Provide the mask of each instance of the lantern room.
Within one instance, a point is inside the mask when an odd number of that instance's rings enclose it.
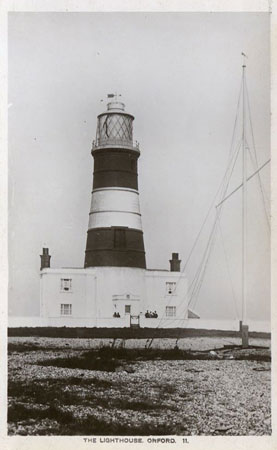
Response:
[[[98,147],[109,146],[114,145],[126,147],[133,147],[133,124],[134,116],[125,112],[125,106],[123,102],[109,102],[107,106],[107,111],[99,115],[98,119],[96,137],[96,141],[95,146]]]

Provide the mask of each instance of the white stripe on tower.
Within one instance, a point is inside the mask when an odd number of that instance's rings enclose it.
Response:
[[[89,219],[89,229],[114,226],[121,227],[127,227],[135,229],[142,230],[141,213],[140,215],[139,198],[138,191],[132,189],[118,188],[106,188],[102,189],[93,190],[92,196],[91,207]]]

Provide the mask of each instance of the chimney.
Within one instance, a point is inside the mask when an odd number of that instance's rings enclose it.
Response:
[[[172,253],[172,259],[170,261],[170,271],[173,272],[180,272],[180,266],[181,260],[179,258],[179,254],[177,253]]]
[[[43,251],[41,256],[40,254],[41,261],[41,265],[40,270],[44,269],[45,268],[50,268],[50,262],[51,256],[49,254],[49,249],[47,248],[43,248]]]

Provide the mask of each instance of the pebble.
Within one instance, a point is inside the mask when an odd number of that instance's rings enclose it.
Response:
[[[270,362],[240,361],[231,359],[221,359],[178,361],[138,361],[134,363],[120,366],[116,372],[104,372],[39,365],[40,360],[80,354],[80,349],[87,349],[99,344],[86,339],[59,339],[37,338],[38,349],[32,352],[10,353],[9,358],[9,380],[27,383],[41,383],[42,389],[51,389],[51,380],[61,383],[61,390],[66,390],[66,377],[82,377],[82,380],[95,378],[112,382],[111,387],[99,388],[92,383],[80,388],[79,403],[72,405],[59,405],[64,411],[72,411],[77,420],[92,415],[101,420],[137,427],[143,423],[161,427],[172,426],[178,434],[189,435],[271,435]],[[59,434],[59,424],[47,419],[37,423],[28,420],[23,424],[9,423],[9,434],[41,434],[46,429],[52,434]],[[196,350],[205,350],[213,342],[215,348],[223,347],[224,339],[204,339],[190,338],[190,344]],[[146,406],[140,410],[128,409],[125,402],[124,409],[120,408],[120,404],[123,400],[130,404],[140,402]],[[24,390],[21,396],[9,400],[13,402],[27,402],[30,406],[32,401],[24,398]],[[33,342],[30,338],[12,338],[13,343]],[[97,405],[97,399],[109,398],[109,405]],[[86,399],[88,392],[97,396],[91,404]]]

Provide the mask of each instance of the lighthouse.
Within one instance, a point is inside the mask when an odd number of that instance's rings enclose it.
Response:
[[[96,139],[93,143],[92,154],[94,162],[93,187],[87,237],[84,267],[110,266],[146,268],[144,244],[139,201],[137,165],[140,152],[138,144],[134,145],[133,140],[133,126],[134,116],[125,111],[125,104],[116,100],[108,103],[106,111],[98,115],[97,124]],[[115,97],[111,93],[108,97]]]
[[[188,318],[187,281],[185,273],[181,271],[181,261],[178,253],[173,253],[170,262],[170,270],[146,268],[146,264],[142,220],[140,210],[138,183],[138,162],[140,154],[139,144],[133,142],[133,130],[134,116],[125,110],[125,105],[113,94],[108,94],[110,99],[105,110],[97,116],[96,138],[93,142],[91,151],[94,163],[92,191],[86,242],[84,267],[50,267],[50,256],[48,248],[44,248],[41,257],[40,280],[40,304],[41,318],[47,326],[94,327],[147,327],[182,327]]]

